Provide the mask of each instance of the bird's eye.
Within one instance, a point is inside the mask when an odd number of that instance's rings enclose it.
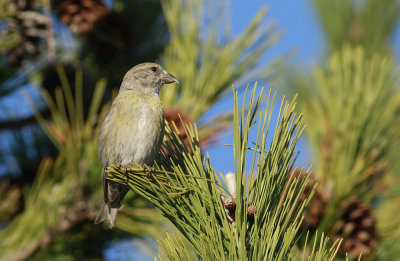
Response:
[[[151,70],[154,72],[158,71],[157,70],[157,68],[153,66],[152,68],[151,66]]]

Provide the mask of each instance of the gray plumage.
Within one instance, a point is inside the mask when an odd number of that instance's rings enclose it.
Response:
[[[107,219],[111,229],[116,223],[116,217],[118,210],[122,207],[124,198],[129,189],[126,186],[106,179],[106,174],[105,169],[110,165],[115,164],[125,168],[131,168],[131,162],[141,165],[152,166],[161,146],[164,134],[164,117],[163,108],[160,100],[158,94],[163,84],[168,83],[177,82],[176,78],[165,71],[162,67],[157,64],[151,63],[144,63],[136,66],[129,70],[125,75],[118,94],[111,106],[110,110],[106,116],[100,130],[98,138],[98,154],[103,166],[103,179],[104,201],[100,211],[95,221],[95,225]]]

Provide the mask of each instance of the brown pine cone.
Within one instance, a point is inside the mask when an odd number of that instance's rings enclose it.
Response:
[[[341,218],[334,226],[334,231],[338,231],[336,235],[333,239],[334,240],[340,237],[344,239],[343,240],[338,253],[344,256],[347,252],[351,258],[358,258],[362,252],[362,261],[373,256],[376,249],[377,241],[376,220],[371,211],[369,205],[362,202],[355,197],[351,197],[341,203],[341,208],[345,209],[345,210]]]
[[[109,13],[109,10],[105,4],[100,0],[60,0],[57,5],[58,15],[59,13],[59,18],[63,23],[67,24],[72,32],[78,34],[86,33],[92,31],[96,22]]]
[[[28,63],[28,59],[33,59],[42,53],[45,47],[45,41],[42,40],[46,37],[46,25],[47,19],[45,15],[41,13],[38,1],[29,1],[18,0],[9,2],[5,8],[10,16],[5,19],[5,28],[1,32],[1,38],[8,38],[10,44],[7,46],[3,46],[0,52],[7,55],[8,61],[7,61],[10,66],[17,67],[23,66]]]
[[[235,216],[236,204],[233,198],[229,197],[228,197],[221,195],[220,197],[223,205],[227,214],[227,216],[229,223],[231,223],[235,221]]]
[[[315,176],[316,175],[311,174],[308,182],[303,192],[300,197],[299,206],[305,200],[307,196],[311,191],[313,187],[317,184],[315,188],[314,194],[309,204],[304,212],[303,217],[304,215],[303,225],[308,226],[308,230],[313,231],[317,229],[319,223],[325,214],[326,207],[330,200],[330,196],[328,191],[323,185],[319,183]],[[292,177],[295,178],[300,176],[305,179],[305,170],[300,175],[300,169],[296,168]]]
[[[185,130],[185,126],[183,125],[189,125],[193,122],[192,121],[181,109],[177,108],[169,108],[164,111],[164,115],[165,119],[169,124],[169,125],[174,132],[176,130],[174,126],[175,125],[177,129],[179,134],[181,137],[184,144],[190,153],[192,153],[192,150],[190,146],[190,142],[189,137],[186,132]],[[169,153],[164,144],[163,146],[163,151],[167,154],[165,155],[169,155]],[[166,142],[171,142],[167,136],[168,141]]]

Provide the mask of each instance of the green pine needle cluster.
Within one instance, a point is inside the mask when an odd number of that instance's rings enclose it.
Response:
[[[333,1],[327,0],[313,0],[316,11],[317,10],[324,33],[326,37],[326,43],[329,51],[333,52],[341,50],[344,44],[349,44],[355,47],[360,45],[364,47],[368,56],[372,55],[377,52],[382,53],[390,53],[390,43],[393,32],[397,26],[400,18],[400,7],[397,0],[387,0],[383,2],[380,0],[367,0],[363,1],[351,0],[337,0]]]

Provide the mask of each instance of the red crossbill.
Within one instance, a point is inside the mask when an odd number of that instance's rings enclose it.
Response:
[[[107,167],[113,164],[118,165],[126,169],[130,167],[132,162],[144,166],[152,166],[153,163],[161,147],[164,134],[164,116],[162,104],[158,94],[163,84],[176,82],[178,83],[177,79],[166,71],[159,65],[154,63],[143,63],[131,68],[124,76],[118,95],[114,100],[110,109],[101,127],[98,138],[98,154],[103,166],[103,180],[104,200],[100,212],[95,220],[95,224],[99,223],[107,219],[111,228],[115,226],[117,212],[122,206],[125,195],[129,191],[127,186],[105,179],[107,175],[105,171]]]

